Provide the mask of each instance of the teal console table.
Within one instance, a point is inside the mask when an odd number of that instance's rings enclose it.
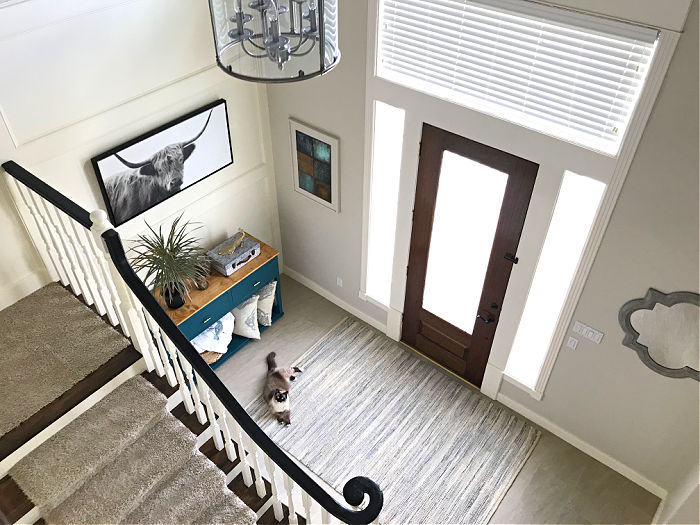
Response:
[[[259,289],[273,281],[277,281],[276,294],[272,315],[273,323],[283,315],[278,259],[280,252],[260,241],[261,252],[258,256],[228,277],[217,274],[210,275],[208,288],[204,290],[193,289],[183,306],[174,310],[168,309],[160,297],[159,301],[171,318],[175,322],[186,337],[191,340],[212,325],[219,319],[250,297]],[[217,361],[210,365],[214,370],[251,340],[234,334],[227,352]],[[261,333],[268,327],[260,326]],[[246,235],[256,240],[253,236]]]

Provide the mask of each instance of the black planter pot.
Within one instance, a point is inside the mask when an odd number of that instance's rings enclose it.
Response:
[[[162,295],[167,306],[171,309],[176,309],[184,305],[185,301],[182,295],[178,291],[173,294],[166,292]]]

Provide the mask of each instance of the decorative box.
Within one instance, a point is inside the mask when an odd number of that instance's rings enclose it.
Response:
[[[235,234],[206,253],[211,261],[211,266],[218,272],[227,277],[260,254],[260,243],[246,235],[241,245],[237,247],[233,253],[229,254],[219,254],[219,252],[228,247],[243,235],[240,231]]]

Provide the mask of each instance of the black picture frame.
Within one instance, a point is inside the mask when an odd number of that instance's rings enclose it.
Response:
[[[225,99],[218,99],[153,129],[92,158],[91,163],[100,188],[107,212],[113,225],[119,226],[139,216],[173,196],[193,186],[234,163],[231,141],[230,128],[228,116],[227,103]],[[203,114],[211,110],[210,117],[222,105],[225,119],[226,139],[228,146],[228,161],[217,167],[209,172],[198,177],[192,182],[174,191],[170,192],[162,198],[154,197],[152,203],[135,213],[124,213],[120,210],[115,210],[113,200],[110,195],[105,179],[120,173],[104,174],[100,165],[103,161],[145,141],[170,130],[175,127]],[[196,148],[196,143],[184,157],[183,163],[185,167],[188,158]],[[124,172],[136,169],[123,165]],[[209,124],[209,118],[201,132],[204,133]],[[166,148],[163,147],[156,151],[160,152]],[[145,168],[139,168],[140,172]],[[197,139],[201,139],[201,134]]]

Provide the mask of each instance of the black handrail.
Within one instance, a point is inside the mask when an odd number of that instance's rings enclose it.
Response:
[[[17,180],[52,204],[87,229],[90,229],[92,225],[89,212],[25,169],[14,161],[8,161],[2,164],[3,169]]]
[[[293,480],[311,497],[330,513],[347,524],[367,524],[375,520],[383,507],[383,493],[375,482],[364,476],[355,477],[347,481],[343,488],[344,499],[350,506],[360,506],[366,495],[370,498],[365,508],[358,510],[349,508],[340,503],[282,451],[254,421],[182,333],[134,271],[126,257],[120,237],[116,230],[110,229],[101,234],[105,245],[120,276],[166,335],[207,385],[216,395],[224,406],[253,441]],[[84,226],[89,229],[92,223],[86,211],[14,162],[10,161],[2,165],[8,173]]]

